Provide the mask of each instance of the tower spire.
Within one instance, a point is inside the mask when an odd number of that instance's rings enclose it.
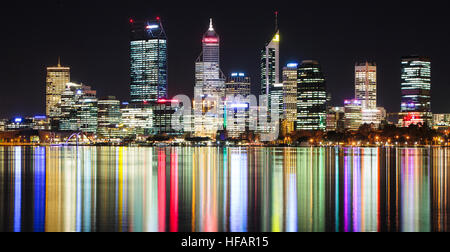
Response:
[[[213,25],[213,21],[212,18],[210,18],[209,31],[214,31]]]
[[[275,30],[277,33],[278,29],[278,11],[275,11]]]
[[[60,56],[58,56],[58,67],[61,67],[61,63]]]

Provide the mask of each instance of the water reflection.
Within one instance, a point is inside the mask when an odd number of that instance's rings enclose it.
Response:
[[[402,231],[448,231],[448,200],[449,194],[447,165],[449,161],[448,148],[398,148],[167,148],[83,147],[78,148],[30,147],[0,147],[0,231],[32,231],[36,232],[68,231],[85,232],[96,231],[139,232],[143,231],[178,232],[182,231],[211,232],[221,231],[244,232],[248,231],[291,232],[339,231],[343,232]]]

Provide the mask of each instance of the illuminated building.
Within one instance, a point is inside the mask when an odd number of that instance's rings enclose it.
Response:
[[[277,17],[278,13],[276,12],[275,34],[270,41],[265,46],[261,53],[261,95],[268,95],[269,103],[269,110],[271,107],[271,97],[273,89],[275,84],[280,83],[280,72],[279,57],[280,33],[279,33]]]
[[[152,134],[157,135],[161,135],[165,134],[170,135],[179,135],[184,132],[181,130],[175,130],[172,124],[172,118],[173,114],[177,111],[177,108],[172,108],[171,103],[172,105],[172,100],[164,99],[159,99],[157,104],[153,106],[153,117]],[[181,126],[184,122],[179,122]]]
[[[109,96],[98,100],[98,134],[100,138],[116,138],[120,136],[119,126],[121,122],[120,101],[116,99],[117,98],[113,96]]]
[[[361,123],[364,124],[374,125],[373,126],[373,128],[378,128],[383,120],[385,120],[386,116],[386,111],[384,108],[380,107],[379,108],[371,109],[364,109],[364,107],[361,111],[362,117]]]
[[[244,98],[240,100],[227,100],[225,104],[226,113],[225,116],[225,127],[227,131],[229,138],[238,138],[244,133],[249,130],[249,121],[250,115],[249,117],[250,104],[247,99]]]
[[[362,104],[362,109],[376,109],[377,105],[377,68],[375,63],[363,62],[365,63],[357,63],[355,66],[355,99],[360,100]]]
[[[58,65],[55,67],[47,67],[46,86],[46,114],[49,118],[56,119],[60,118],[61,109],[60,111],[61,96],[65,89],[67,83],[70,82],[70,67],[62,67],[58,59]]]
[[[250,88],[251,84],[250,82],[250,78],[243,73],[232,73],[227,82],[225,83],[226,87],[226,94],[227,96],[232,95],[230,96],[240,95],[244,97],[250,95]]]
[[[354,99],[352,100],[345,100],[344,103],[344,109],[345,113],[344,117],[345,123],[345,129],[348,130],[358,130],[362,124],[362,105],[361,101]]]
[[[142,21],[130,20],[131,30],[130,55],[131,93],[131,102],[139,104],[150,102],[156,102],[158,99],[167,97],[168,82],[168,62],[167,39],[160,19],[158,16],[155,20],[149,20]]]
[[[220,37],[215,31],[213,26],[212,19],[210,19],[210,24],[208,29],[204,35],[202,41],[202,51],[195,64],[195,75],[196,81],[194,89],[194,131],[197,136],[208,137],[215,138],[217,132],[223,125],[223,100],[225,97],[225,78],[220,68]]]
[[[326,131],[330,131],[343,132],[345,129],[345,108],[343,107],[334,107],[330,108],[327,114],[327,122]]]
[[[450,127],[450,114],[433,114],[433,128],[437,128],[438,129],[442,128],[446,128]]]
[[[307,60],[302,62],[298,69],[297,102],[297,121],[296,130],[326,130],[327,99],[326,84],[324,75],[321,70],[319,63],[317,61]]]
[[[298,71],[298,63],[290,63],[285,67],[283,69],[283,108],[284,114],[282,118],[293,125],[297,118],[297,93]]]
[[[63,131],[79,131],[93,134],[97,133],[98,121],[97,122],[98,113],[96,91],[90,89],[92,87],[81,84],[67,83],[66,88],[61,97],[61,117],[59,129]]]
[[[431,61],[428,57],[411,56],[402,58],[401,67],[402,71],[401,78],[401,113],[400,117],[401,125],[405,127],[409,126],[410,124],[427,123],[432,126],[431,99]]]
[[[120,110],[122,117],[122,123],[121,127],[125,130],[123,132],[124,136],[145,135],[150,135],[152,130],[153,124],[153,112],[152,108],[148,107],[142,107],[138,105],[134,104],[123,103]]]

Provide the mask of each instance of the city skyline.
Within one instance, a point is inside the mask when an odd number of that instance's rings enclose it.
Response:
[[[400,61],[402,56],[416,54],[430,57],[432,62],[432,74],[433,112],[447,112],[445,108],[446,101],[442,96],[446,88],[443,68],[447,67],[443,59],[447,49],[437,56],[433,51],[439,49],[420,44],[421,39],[411,39],[403,45],[404,49],[399,51],[387,61],[385,57],[377,57],[378,51],[372,54],[361,52],[359,56],[333,57],[341,51],[337,48],[325,59],[323,55],[324,51],[330,53],[330,49],[324,48],[322,52],[319,47],[311,51],[311,45],[301,46],[309,41],[308,36],[299,37],[299,31],[295,31],[291,22],[302,24],[291,11],[282,6],[278,8],[271,7],[257,10],[261,12],[261,17],[255,18],[231,17],[215,10],[207,11],[202,8],[202,15],[183,25],[186,31],[178,32],[175,26],[182,24],[181,18],[177,20],[170,13],[179,11],[157,6],[146,11],[140,10],[130,11],[131,7],[126,8],[120,18],[115,17],[110,28],[119,31],[120,36],[115,34],[108,39],[111,44],[102,49],[97,46],[98,53],[88,49],[72,48],[85,57],[74,57],[74,52],[62,50],[64,46],[56,42],[44,45],[45,40],[35,45],[39,47],[55,46],[54,51],[47,48],[45,56],[22,64],[11,71],[10,67],[3,68],[5,72],[7,87],[0,111],[1,117],[22,116],[45,113],[45,97],[34,97],[29,94],[45,93],[44,66],[56,65],[57,56],[61,56],[62,65],[71,67],[71,74],[75,82],[87,83],[99,92],[99,97],[113,95],[122,101],[129,101],[128,31],[128,20],[133,17],[152,18],[160,15],[165,27],[169,42],[169,98],[181,92],[193,96],[194,78],[194,61],[196,57],[186,56],[186,54],[198,54],[199,49],[198,40],[181,36],[189,32],[191,37],[200,37],[204,30],[205,23],[210,17],[214,18],[215,26],[224,42],[221,48],[221,64],[226,75],[234,71],[247,73],[252,80],[252,93],[257,95],[260,88],[258,55],[264,44],[273,32],[273,13],[275,9],[279,10],[281,41],[280,66],[285,66],[288,62],[312,59],[318,60],[327,79],[327,87],[332,95],[331,104],[341,106],[344,99],[350,96],[353,91],[353,67],[356,62],[367,58],[376,62],[379,69],[378,84],[379,91],[378,95],[379,105],[386,107],[389,112],[396,112],[400,110]],[[70,25],[74,34],[88,34],[92,32],[83,22],[77,24],[64,18],[60,21]],[[100,57],[106,48],[127,58],[105,63],[109,57]],[[427,29],[424,34],[433,33],[440,23],[424,22]],[[21,74],[23,65],[29,66],[29,73],[9,81],[11,73]],[[59,9],[79,9],[83,4],[61,3]],[[176,43],[179,36],[190,49],[183,53],[178,48]],[[24,61],[19,55],[13,58],[14,46],[4,59]],[[9,37],[2,44],[8,44],[14,39],[19,39],[21,35]],[[190,62],[183,70],[179,70],[179,62]],[[102,74],[102,68],[112,64],[108,74]],[[250,30],[252,36],[241,37],[244,30]],[[254,58],[243,52],[250,47]],[[350,37],[342,36],[346,43],[352,44]],[[446,34],[441,34],[443,42],[448,39]],[[345,21],[345,17],[337,18],[338,23]],[[98,66],[93,67],[92,63],[103,63]],[[186,79],[186,83],[180,84],[180,79]],[[373,48],[373,44],[369,43],[366,48]],[[28,88],[30,92],[24,93],[23,88]],[[61,32],[62,37],[67,37],[66,32]],[[94,5],[89,13],[99,6]],[[120,40],[120,47],[111,47],[118,44]],[[330,9],[325,9],[325,13],[330,13]],[[393,22],[393,27],[401,24]],[[87,39],[79,37],[80,42]],[[51,30],[55,35],[59,31]],[[412,46],[420,49],[411,50]],[[229,31],[233,28],[235,35]],[[93,37],[94,42],[100,38]],[[346,63],[341,65],[339,59]],[[9,6],[13,11],[15,6]],[[113,5],[106,8],[118,7]],[[8,62],[2,61],[3,66]],[[189,26],[192,22],[196,26]],[[316,39],[324,35],[317,35]],[[418,21],[411,20],[412,24]],[[317,31],[312,30],[312,35]],[[394,6],[391,10],[398,8]],[[244,6],[243,10],[249,7]],[[111,69],[121,69],[116,71]]]

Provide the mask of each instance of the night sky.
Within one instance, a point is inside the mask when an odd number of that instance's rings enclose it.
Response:
[[[432,108],[434,113],[450,112],[449,86],[450,58],[450,15],[444,1],[365,1],[361,3],[345,1],[274,1],[270,2],[256,1],[145,1],[42,0],[37,1],[12,1],[2,2],[0,20],[1,37],[0,42],[0,118],[41,114],[45,114],[45,67],[56,65],[58,56],[62,58],[62,64],[71,67],[71,80],[92,86],[100,96],[114,95],[121,100],[129,100],[129,18],[147,18],[161,17],[169,40],[169,96],[184,93],[192,97],[194,84],[194,63],[201,50],[201,37],[208,27],[209,18],[213,17],[215,29],[221,37],[221,67],[225,74],[235,71],[247,72],[251,76],[253,93],[258,93],[260,85],[260,51],[274,33],[274,11],[278,9],[281,38],[281,65],[294,61],[314,59],[319,61],[327,78],[327,86],[332,95],[332,104],[341,106],[344,99],[354,97],[354,65],[357,60],[375,60],[378,67],[378,105],[386,107],[389,112],[397,112],[400,106],[400,56],[415,54],[432,57]]]

